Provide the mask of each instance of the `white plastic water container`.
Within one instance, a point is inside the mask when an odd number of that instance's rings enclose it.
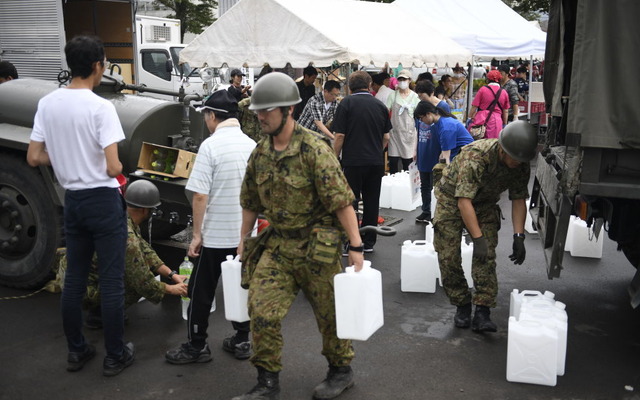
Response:
[[[586,222],[575,216],[571,216],[567,236],[567,240],[564,249],[569,251],[572,257],[602,258],[603,240],[603,233],[602,231],[597,239],[591,228],[588,228]]]
[[[249,320],[248,309],[248,290],[244,289],[240,286],[241,282],[241,263],[238,256],[227,255],[226,260],[221,263],[223,289],[225,308],[225,318],[229,321],[244,322]]]
[[[408,292],[435,293],[436,289],[436,280],[438,276],[439,268],[437,254],[434,249],[432,244],[424,240],[417,240],[412,242],[408,240],[403,243],[401,251],[401,291]]]
[[[530,200],[526,200],[526,213],[525,226],[525,230],[529,233],[537,233],[537,230],[534,229],[531,215],[529,211],[530,204]]]
[[[434,234],[434,229],[432,224],[430,223],[425,226],[425,240],[428,244],[429,243],[433,244]]]
[[[391,208],[392,204],[391,205],[392,187],[393,187],[392,176],[386,175],[382,177],[381,185],[381,189],[379,203],[379,207],[384,208]]]
[[[414,207],[411,182],[409,173],[406,170],[392,175],[392,179],[391,208],[404,211],[412,211],[417,207]]]
[[[431,210],[430,210],[432,218],[435,217],[436,203],[437,201],[435,195],[434,189],[432,189],[431,192]]]
[[[567,345],[568,319],[564,303],[557,301],[553,305],[541,298],[522,304],[520,315],[520,320],[553,321],[558,334],[557,351],[557,368],[556,372],[558,376],[563,376],[565,372],[566,353]]]
[[[337,334],[339,339],[366,340],[384,324],[381,272],[370,267],[372,262],[365,260],[361,272],[355,272],[354,267],[347,267],[344,273],[335,274],[334,281]]]
[[[515,317],[509,317],[508,337],[507,368],[506,379],[511,382],[516,382],[555,386],[557,381],[557,361],[558,335],[554,321],[522,320],[518,321]]]
[[[536,300],[537,301],[542,301],[552,305],[556,304],[555,297],[555,293],[548,291],[542,292],[534,290],[524,290],[520,293],[518,289],[513,289],[510,296],[510,309],[509,316],[512,316],[519,320],[521,311],[522,304],[528,302]]]
[[[467,244],[463,236],[461,243],[461,252],[463,272],[469,288],[473,288],[474,284],[472,276],[472,265],[473,247],[473,243]]]

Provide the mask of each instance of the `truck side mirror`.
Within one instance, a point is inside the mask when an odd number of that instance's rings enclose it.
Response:
[[[167,73],[169,73],[173,72],[173,62],[169,59],[170,60],[166,60],[165,65],[165,69]]]

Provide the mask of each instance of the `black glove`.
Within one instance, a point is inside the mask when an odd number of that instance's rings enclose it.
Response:
[[[473,243],[474,247],[473,248],[473,258],[477,258],[481,262],[486,262],[488,255],[488,244],[487,239],[483,236],[476,238],[472,238]]]
[[[509,256],[510,260],[514,262],[514,264],[518,265],[522,264],[526,256],[526,252],[524,242],[525,239],[524,236],[515,236],[514,234],[514,239],[512,249],[513,253]]]

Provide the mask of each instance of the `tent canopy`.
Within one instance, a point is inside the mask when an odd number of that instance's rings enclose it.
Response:
[[[403,9],[406,14],[411,14],[426,21],[439,31],[472,52],[474,56],[482,57],[509,58],[520,57],[524,58],[544,56],[546,37],[545,33],[532,25],[500,0],[460,0],[454,1],[432,0],[395,0],[393,4]]]
[[[382,66],[386,63],[393,67],[401,64],[406,67],[467,63],[471,57],[471,52],[448,38],[429,28],[425,23],[401,12],[395,5],[362,1],[338,0],[241,0],[189,44],[180,54],[180,62],[187,62],[192,66],[220,67],[225,63],[230,66],[262,67],[266,63],[275,68],[282,68],[289,62],[293,68],[303,68],[312,63],[317,67],[329,67],[336,61],[340,63],[356,62],[362,65]],[[384,25],[376,27],[371,24],[387,18],[401,18],[401,28],[381,29]]]

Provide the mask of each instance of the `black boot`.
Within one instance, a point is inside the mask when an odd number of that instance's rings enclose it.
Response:
[[[257,366],[258,374],[258,384],[251,389],[250,391],[243,395],[235,397],[231,400],[279,400],[280,396],[279,377],[279,372],[271,372]]]
[[[454,321],[455,327],[465,329],[470,327],[471,323],[471,319],[472,307],[471,303],[469,303],[461,306],[457,306],[457,310],[454,317]]]
[[[354,385],[353,372],[350,366],[339,367],[329,366],[329,370],[326,379],[319,384],[314,390],[313,398],[316,400],[325,400],[332,399],[340,395],[340,394]]]
[[[476,307],[475,314],[472,323],[472,330],[475,332],[497,332],[497,327],[495,323],[491,321],[490,316],[490,311],[489,307],[478,305]]]

